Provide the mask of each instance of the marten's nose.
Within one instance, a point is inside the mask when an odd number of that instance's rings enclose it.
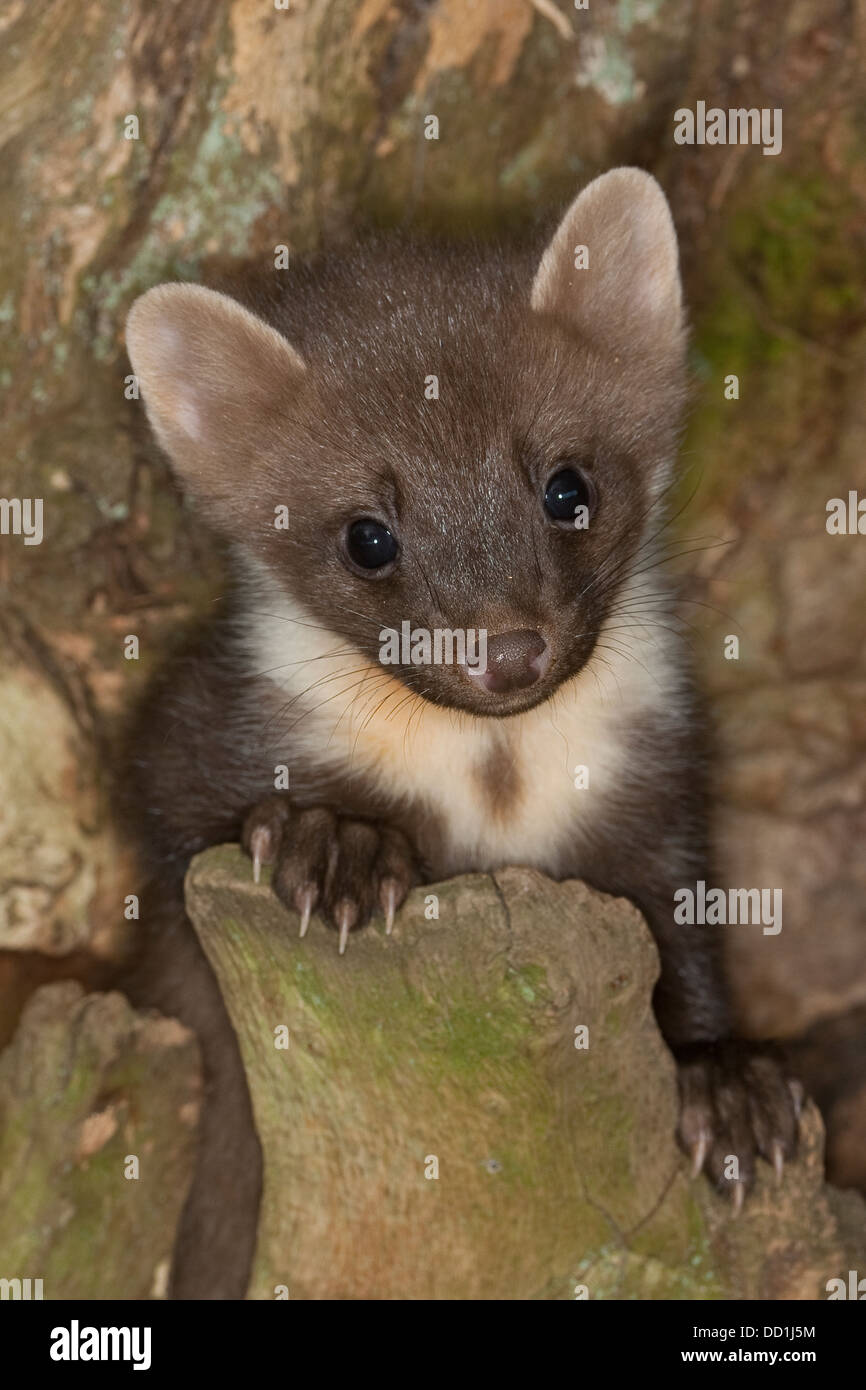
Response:
[[[522,629],[499,634],[488,638],[486,670],[478,673],[470,672],[491,693],[505,693],[525,688],[535,683],[545,672],[549,663],[549,651],[546,641],[537,631]]]

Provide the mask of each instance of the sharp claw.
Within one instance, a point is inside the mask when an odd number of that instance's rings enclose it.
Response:
[[[386,880],[381,887],[380,893],[385,914],[385,923],[386,935],[392,935],[397,905],[398,885],[392,880]]]
[[[350,923],[349,912],[344,912],[340,923],[339,938],[339,954],[342,955],[346,952],[349,937]]]
[[[777,1186],[781,1185],[783,1179],[784,1165],[784,1154],[782,1145],[777,1139],[771,1146],[771,1151],[773,1167],[775,1172]]]
[[[302,940],[307,932],[312,912],[316,899],[316,890],[312,885],[296,893],[296,906],[301,916],[299,936]]]
[[[348,942],[350,930],[358,918],[358,910],[356,904],[349,900],[343,900],[339,905],[336,915],[339,928],[339,955],[345,954]]]
[[[311,915],[311,904],[308,899],[304,905],[301,916],[299,935],[300,939],[304,938],[307,932]]]
[[[733,1213],[734,1219],[739,1216],[743,1208],[745,1197],[745,1185],[740,1181],[736,1181],[734,1185],[734,1190],[732,1195]]]
[[[250,839],[250,849],[253,866],[253,878],[255,885],[260,882],[261,865],[268,853],[270,846],[270,834],[266,826],[258,826],[252,833]]]
[[[691,1156],[692,1162],[690,1176],[694,1178],[698,1177],[703,1169],[704,1163],[709,1145],[709,1137],[706,1131],[702,1131],[697,1140],[691,1149]]]
[[[792,1100],[795,1112],[795,1116],[799,1120],[804,1102],[805,1094],[804,1088],[801,1082],[795,1079],[791,1079],[788,1083],[789,1090]]]

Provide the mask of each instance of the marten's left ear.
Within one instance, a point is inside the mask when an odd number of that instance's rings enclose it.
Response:
[[[641,355],[679,355],[685,340],[676,235],[665,195],[652,175],[635,168],[618,168],[594,179],[572,203],[543,255],[531,291],[531,306],[535,311],[555,317],[589,340],[618,352],[633,351]]]

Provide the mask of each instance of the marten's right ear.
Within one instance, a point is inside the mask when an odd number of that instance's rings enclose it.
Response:
[[[198,496],[211,503],[231,499],[241,478],[253,467],[269,443],[278,443],[287,405],[303,386],[305,362],[281,335],[229,297],[197,285],[164,284],[148,291],[134,303],[127,321],[125,342],[156,437],[172,459],[179,477]]]

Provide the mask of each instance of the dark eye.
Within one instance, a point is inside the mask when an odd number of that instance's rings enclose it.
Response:
[[[591,513],[595,499],[595,491],[592,483],[582,471],[571,466],[560,470],[549,480],[544,495],[545,510],[552,519],[561,522],[574,522],[576,509],[580,506],[586,506]]]
[[[371,570],[379,569],[395,560],[399,551],[398,543],[388,528],[382,523],[369,518],[364,518],[354,522],[349,526],[346,537],[346,546],[349,557],[360,568]]]

